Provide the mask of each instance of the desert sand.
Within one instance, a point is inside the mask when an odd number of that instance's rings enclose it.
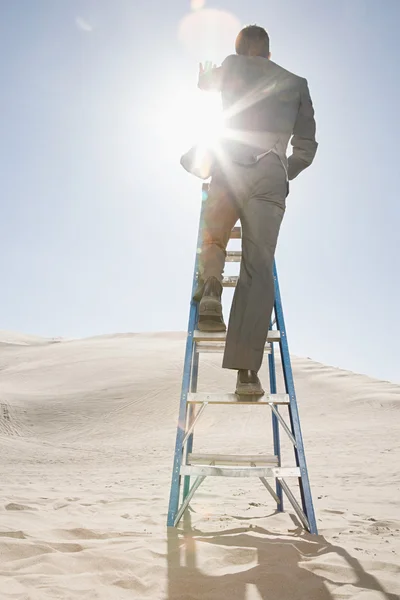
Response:
[[[307,358],[292,357],[305,448],[319,531],[318,537],[304,532],[290,506],[285,513],[276,513],[273,500],[259,481],[208,478],[196,494],[189,514],[178,530],[167,530],[166,523],[185,343],[185,333],[111,335],[81,340],[50,340],[0,331],[0,453],[1,475],[0,504],[0,600],[124,600],[212,600],[321,599],[394,600],[400,598],[400,386],[319,364]],[[271,452],[271,418],[267,407],[210,407],[196,429],[196,450],[246,453]],[[232,392],[236,374],[220,370],[221,355],[204,355],[200,368],[200,390]],[[267,371],[264,367],[260,378],[267,385]]]

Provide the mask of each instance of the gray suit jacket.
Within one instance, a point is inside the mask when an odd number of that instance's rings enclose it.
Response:
[[[250,164],[255,161],[259,155],[272,150],[278,154],[287,169],[289,181],[293,179],[313,162],[318,146],[315,138],[316,130],[314,111],[307,80],[289,72],[272,61],[261,57],[250,57],[238,55],[230,55],[223,62],[221,66],[204,73],[199,77],[198,87],[203,90],[221,91],[227,133],[223,142],[223,150],[231,160],[245,164]],[[293,148],[292,154],[287,158],[287,148],[290,140]]]

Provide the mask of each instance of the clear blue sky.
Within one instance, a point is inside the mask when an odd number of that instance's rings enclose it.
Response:
[[[186,330],[198,217],[201,183],[184,172],[179,163],[180,154],[187,150],[197,116],[188,99],[196,93],[197,58],[220,61],[233,50],[235,25],[254,23],[267,27],[274,61],[308,79],[315,107],[320,147],[314,164],[293,183],[276,256],[292,353],[394,381],[400,381],[399,321],[400,289],[400,209],[398,184],[400,125],[399,35],[400,7],[399,0],[298,0],[210,1],[187,21],[180,39],[177,31],[191,11],[189,0],[145,0],[3,0],[0,5],[0,125],[1,213],[0,234],[1,328],[48,336],[86,336],[112,332]],[[217,31],[207,27],[207,10],[229,11],[231,17],[219,14]]]

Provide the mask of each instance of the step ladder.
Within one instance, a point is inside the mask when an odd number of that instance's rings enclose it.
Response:
[[[189,505],[196,491],[206,477],[254,477],[259,478],[277,504],[277,511],[283,511],[283,492],[285,494],[304,527],[312,534],[318,534],[308,474],[295,391],[276,267],[274,262],[275,299],[270,331],[268,335],[265,351],[268,355],[270,387],[270,392],[257,399],[246,399],[233,393],[220,394],[197,393],[197,385],[200,354],[204,352],[223,352],[226,334],[218,332],[201,332],[196,329],[198,317],[198,303],[191,300],[188,327],[174,459],[167,523],[167,527],[176,527]],[[268,456],[256,455],[245,456],[214,454],[193,454],[194,429],[206,408],[217,404],[230,405],[244,404],[256,407],[269,406],[272,416],[273,444],[273,454]],[[208,194],[208,184],[202,184],[202,202],[192,289],[192,298],[197,287],[198,275],[198,256],[202,243],[204,205]],[[288,437],[294,450],[295,466],[282,466],[280,436],[281,428]],[[285,389],[285,393],[277,393],[277,382],[274,349],[275,344],[279,345]],[[301,504],[296,498],[287,482],[287,478],[294,478],[299,487]],[[241,252],[227,250],[226,262],[241,262]],[[223,287],[235,287],[238,277],[228,276],[223,279]],[[231,239],[241,239],[241,227],[233,227]],[[289,423],[283,416],[284,408],[288,411]],[[268,479],[276,480],[274,487]]]

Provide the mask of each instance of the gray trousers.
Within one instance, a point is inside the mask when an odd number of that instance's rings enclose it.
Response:
[[[258,372],[261,367],[274,301],[273,261],[279,232],[285,209],[285,204],[288,188],[285,171],[279,158],[275,153],[270,153],[255,164],[246,166],[230,163],[215,172],[210,184],[209,193],[204,209],[203,244],[199,259],[200,278],[204,281],[213,276],[222,281],[226,255],[226,249],[233,226],[240,219],[242,230],[242,256],[239,280],[235,291],[229,319],[223,363],[223,368],[232,369],[246,369]]]

